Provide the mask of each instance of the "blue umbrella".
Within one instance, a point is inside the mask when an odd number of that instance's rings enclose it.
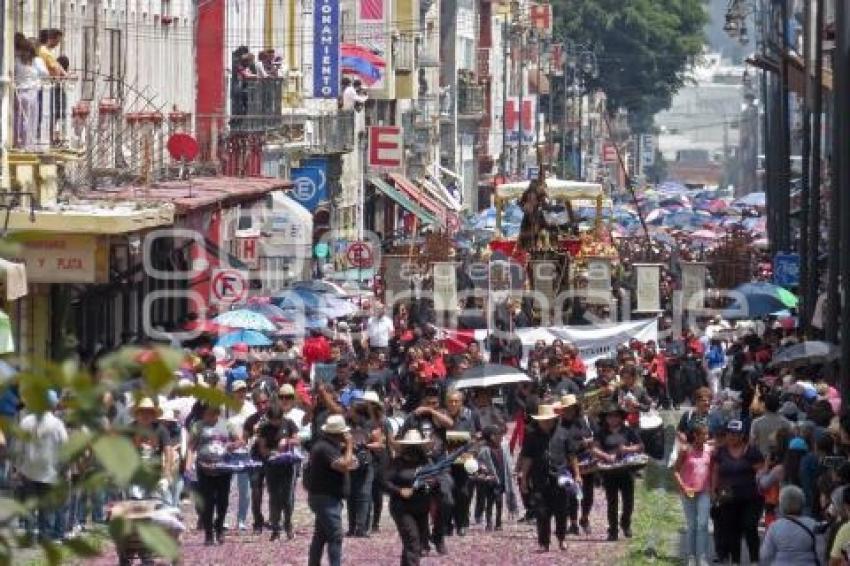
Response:
[[[296,288],[283,291],[274,296],[272,300],[285,310],[290,309],[317,308],[323,304],[323,294],[311,290],[300,288]]]
[[[756,207],[765,207],[766,203],[766,194],[763,192],[752,192],[738,199],[733,203],[735,206]]]
[[[728,309],[724,313],[724,317],[730,319],[753,318],[759,318],[787,308],[796,306],[796,298],[787,290],[779,286],[764,282],[744,283],[733,290],[742,296]]]
[[[267,317],[260,313],[246,309],[239,309],[220,314],[214,320],[217,324],[228,327],[254,330],[261,331],[274,331],[276,327]]]
[[[215,345],[225,347],[231,347],[238,343],[242,343],[254,347],[269,346],[273,343],[269,338],[262,333],[254,330],[247,330],[243,329],[230,332],[219,337]]]

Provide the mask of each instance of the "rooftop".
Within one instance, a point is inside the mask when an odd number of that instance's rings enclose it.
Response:
[[[143,187],[135,186],[87,191],[81,194],[81,198],[89,200],[122,202],[126,201],[160,203],[166,202],[174,204],[176,216],[195,210],[213,205],[242,202],[262,197],[272,191],[286,189],[292,186],[290,181],[281,179],[256,177],[201,177],[188,180],[162,182]]]

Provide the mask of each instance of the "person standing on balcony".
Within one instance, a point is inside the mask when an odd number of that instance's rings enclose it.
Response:
[[[67,70],[62,66],[53,52],[61,41],[63,34],[61,30],[53,28],[51,29],[44,29],[40,30],[39,35],[37,55],[41,58],[45,65],[50,76],[59,78],[67,76]]]
[[[40,91],[42,78],[47,75],[46,69],[42,60],[36,56],[36,49],[34,43],[18,32],[14,38],[15,60],[15,120],[14,129],[16,146],[21,149],[30,150],[34,149],[37,142],[38,122],[38,95]]]
[[[342,101],[342,110],[357,110],[361,109],[363,104],[368,100],[368,95],[365,94],[360,87],[360,81],[356,80],[352,83],[348,76],[342,79],[341,84],[343,88]]]

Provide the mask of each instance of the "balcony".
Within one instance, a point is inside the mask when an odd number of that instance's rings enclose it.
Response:
[[[422,41],[419,47],[418,58],[418,63],[420,68],[440,68],[440,49],[439,32],[435,30],[427,30],[423,35]]]
[[[308,119],[308,131],[313,130],[305,136],[306,151],[315,154],[339,154],[353,151],[356,147],[355,124],[355,112],[351,110],[341,110],[334,113],[325,114],[313,116]]]
[[[460,82],[458,83],[457,110],[458,119],[471,119],[475,120],[483,118],[485,111],[485,87],[481,85]]]
[[[85,142],[85,128],[91,109],[89,102],[79,102],[80,82],[67,78],[50,78],[41,80],[37,88],[18,89],[15,94],[14,115],[14,133],[12,147],[14,151],[26,153],[47,153],[52,152],[83,151]]]
[[[420,95],[415,101],[415,111],[414,126],[426,125],[430,126],[435,120],[439,118],[441,113],[439,96],[435,95]]]
[[[282,117],[281,113],[283,93],[284,79],[277,77],[255,78],[236,79],[231,82],[231,106],[230,131],[236,133],[256,133],[269,131],[282,127]]]

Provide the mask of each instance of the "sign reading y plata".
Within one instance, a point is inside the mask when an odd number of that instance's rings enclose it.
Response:
[[[314,25],[313,95],[317,98],[336,98],[339,94],[339,32],[340,15],[339,0],[315,0]]]
[[[27,277],[30,282],[39,283],[95,283],[97,279],[97,239],[93,236],[82,236],[58,234],[47,236],[20,237],[20,260],[26,264]]]

